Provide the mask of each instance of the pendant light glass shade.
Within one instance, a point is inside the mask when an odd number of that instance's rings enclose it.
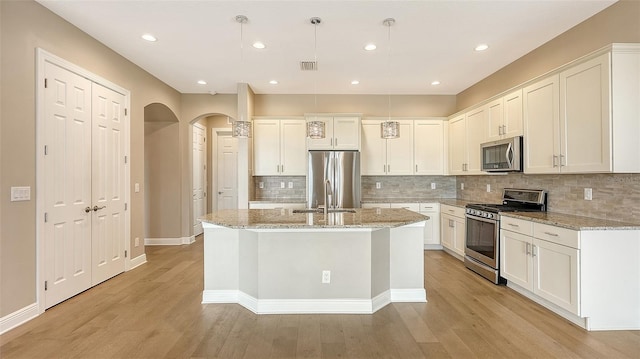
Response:
[[[237,120],[232,122],[232,137],[248,138],[251,137],[251,122],[247,121],[239,121]]]
[[[312,139],[322,139],[326,137],[325,132],[325,123],[322,121],[310,121],[308,122],[307,123],[307,136]]]
[[[381,137],[384,139],[390,139],[399,138],[400,136],[400,126],[399,122],[395,121],[385,121],[381,123]]]

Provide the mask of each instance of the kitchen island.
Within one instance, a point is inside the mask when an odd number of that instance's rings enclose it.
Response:
[[[404,209],[358,209],[335,213],[299,213],[291,209],[269,210],[226,210],[214,212],[202,218],[204,233],[204,280],[203,303],[237,303],[258,314],[283,313],[372,313],[392,302],[426,302],[426,292],[424,288],[423,245],[423,233],[426,216]]]

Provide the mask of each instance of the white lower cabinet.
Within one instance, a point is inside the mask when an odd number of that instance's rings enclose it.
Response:
[[[466,221],[464,216],[465,210],[464,208],[446,205],[441,205],[440,228],[441,245],[446,249],[453,253],[458,259],[463,260],[464,256],[464,252],[466,231]]]
[[[424,250],[438,250],[443,249],[440,240],[440,203],[420,203],[418,212],[429,217],[425,224],[424,237]]]
[[[501,216],[500,263],[501,276],[507,279],[508,286],[576,324],[588,330],[640,330],[640,270],[637,259],[640,254],[640,229],[626,229],[574,230],[510,217]]]

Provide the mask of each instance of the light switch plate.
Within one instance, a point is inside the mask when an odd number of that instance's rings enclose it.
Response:
[[[381,183],[380,182],[376,182],[375,186],[376,184],[376,189],[381,189]]]
[[[288,182],[288,189],[293,189],[293,182],[289,181],[291,182]]]
[[[280,184],[280,188],[283,189],[285,188],[285,182],[281,182]]]
[[[464,190],[464,183],[461,183],[460,188],[462,190]]]
[[[11,200],[12,202],[17,201],[28,201],[31,199],[30,196],[30,187],[11,187]]]
[[[134,192],[136,193],[140,192],[140,185],[139,183],[135,183],[134,186]]]
[[[259,188],[262,189],[264,188],[264,182],[260,181],[259,184]]]
[[[436,183],[431,183],[431,189],[436,189]]]
[[[592,188],[584,188],[584,200],[592,200]]]
[[[486,190],[487,192],[491,192],[491,185],[489,184],[486,185]]]

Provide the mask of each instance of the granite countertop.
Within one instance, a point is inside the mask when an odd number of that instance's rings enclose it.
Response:
[[[550,212],[503,212],[499,215],[504,216],[532,221],[538,223],[556,226],[578,231],[583,230],[640,230],[640,224],[628,223],[605,219],[601,219],[565,214]]]
[[[430,217],[404,209],[355,209],[355,213],[331,213],[326,216],[321,213],[293,213],[293,210],[285,209],[242,209],[240,210],[223,210],[210,213],[199,219],[203,222],[235,229],[287,229],[336,228],[382,228],[402,226],[426,220]]]
[[[373,199],[369,198],[363,199],[362,198],[361,203],[437,203],[454,206],[461,207],[465,207],[469,203],[479,203],[476,201],[471,201],[463,200],[455,198],[414,198],[416,197],[408,198],[402,198],[398,197],[396,198]]]
[[[306,200],[303,198],[288,198],[284,197],[286,198],[265,199],[258,199],[249,201],[249,203],[306,203]]]

